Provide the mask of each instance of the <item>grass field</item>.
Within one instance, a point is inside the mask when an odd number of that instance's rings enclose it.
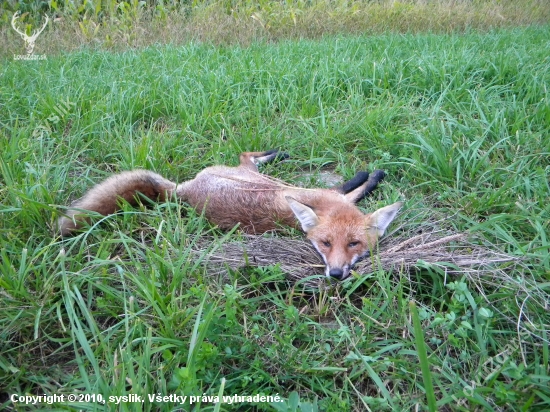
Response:
[[[149,400],[147,394],[198,396],[201,402],[182,406],[182,410],[259,410],[322,411],[446,410],[541,411],[550,409],[549,328],[550,250],[549,237],[550,117],[550,26],[460,34],[389,34],[366,37],[333,36],[318,40],[254,43],[248,47],[191,43],[117,52],[83,50],[47,56],[43,61],[4,60],[0,69],[0,401],[6,410],[104,410],[104,406],[92,400],[23,407],[9,399],[12,394],[100,394],[105,398],[134,394],[143,397],[144,403],[110,401],[109,410],[169,411],[179,408],[173,400]],[[399,274],[382,271],[358,274],[353,279],[317,292],[287,283],[278,267],[260,268],[213,277],[190,252],[194,241],[207,234],[217,239],[212,246],[238,234],[222,234],[182,203],[171,202],[148,208],[126,209],[79,236],[62,242],[51,234],[59,210],[101,179],[118,171],[146,167],[176,181],[187,180],[203,167],[218,163],[235,164],[241,151],[277,148],[290,152],[290,160],[265,168],[268,173],[293,183],[305,173],[330,169],[348,179],[357,171],[383,168],[389,174],[384,184],[362,206],[366,211],[404,198],[405,210],[394,226],[421,224],[427,213],[447,217],[446,224],[458,231],[471,231],[480,242],[524,260],[497,283],[485,272],[480,279],[447,276],[433,269]],[[226,395],[279,395],[283,403],[250,402],[216,405],[206,399],[222,393]],[[301,237],[290,231],[279,236]]]

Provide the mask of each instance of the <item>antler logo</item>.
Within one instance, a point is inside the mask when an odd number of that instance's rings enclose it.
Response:
[[[20,15],[19,11],[13,15],[12,19],[11,24],[14,30],[22,37],[25,42],[25,48],[28,56],[32,54],[35,46],[35,42],[37,38],[45,28],[50,20],[46,14],[45,17],[46,19],[41,29],[29,36],[23,31],[19,30],[16,26],[16,22]]]

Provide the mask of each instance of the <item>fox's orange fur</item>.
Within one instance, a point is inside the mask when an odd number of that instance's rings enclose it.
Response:
[[[276,159],[280,154],[276,151],[242,153],[240,159],[240,165],[236,167],[217,166],[209,167],[198,173],[194,179],[178,185],[153,172],[142,170],[124,172],[109,178],[95,186],[80,199],[72,204],[64,216],[59,219],[58,227],[62,236],[70,235],[87,221],[85,210],[107,215],[116,212],[119,208],[120,197],[134,205],[138,194],[152,200],[162,201],[174,195],[200,211],[204,211],[206,218],[223,229],[230,229],[239,224],[241,229],[249,233],[262,233],[276,228],[281,224],[302,228],[325,261],[327,275],[340,279],[347,277],[353,264],[372,249],[389,224],[394,218],[401,206],[399,202],[365,215],[354,204],[375,188],[385,174],[379,170],[369,176],[366,172],[359,172],[355,178],[340,187],[331,189],[306,189],[288,185],[259,173],[256,165]]]

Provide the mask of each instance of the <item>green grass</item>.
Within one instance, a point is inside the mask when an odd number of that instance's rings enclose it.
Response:
[[[249,47],[190,44],[181,47],[161,46],[118,53],[82,50],[34,62],[6,60],[0,68],[0,401],[11,410],[43,409],[45,405],[24,408],[9,401],[9,394],[100,394],[104,397],[140,394],[146,402],[111,404],[111,410],[174,410],[174,402],[148,401],[147,394],[210,395],[280,395],[284,403],[239,404],[240,410],[435,410],[481,410],[549,410],[550,402],[548,286],[550,281],[549,209],[550,137],[550,27],[544,26],[474,34],[383,35],[370,37],[331,37],[316,41],[256,43]],[[418,225],[427,211],[452,216],[447,222],[459,231],[472,230],[480,241],[525,259],[506,279],[492,279],[489,272],[478,278],[446,276],[432,269],[398,276],[381,270],[315,293],[287,284],[277,267],[230,273],[227,278],[211,276],[191,253],[195,240],[208,233],[215,239],[211,247],[239,234],[222,234],[184,205],[171,202],[107,217],[87,233],[62,242],[51,235],[58,210],[110,173],[138,167],[152,169],[177,182],[187,179],[206,166],[218,163],[236,164],[239,152],[280,147],[292,155],[288,162],[266,167],[270,174],[293,182],[305,171],[316,172],[327,166],[348,179],[358,170],[386,169],[389,177],[372,198],[362,204],[366,211],[404,197],[410,222],[398,217],[396,224]],[[58,405],[67,409],[104,410],[102,405],[89,402]],[[202,403],[193,410],[236,410],[237,405]],[[419,314],[411,317],[410,301],[414,301]]]

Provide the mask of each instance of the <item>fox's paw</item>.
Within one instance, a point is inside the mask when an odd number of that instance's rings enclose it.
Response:
[[[379,182],[383,180],[385,178],[386,174],[383,170],[377,169],[371,173],[369,178],[374,182],[378,183]]]
[[[365,184],[364,191],[362,196],[361,199],[373,192],[381,181],[385,178],[386,174],[383,170],[374,170],[370,175],[368,179]]]
[[[365,171],[357,172],[355,176],[341,185],[336,188],[345,194],[346,194],[354,190],[366,182],[369,178],[369,173]]]

